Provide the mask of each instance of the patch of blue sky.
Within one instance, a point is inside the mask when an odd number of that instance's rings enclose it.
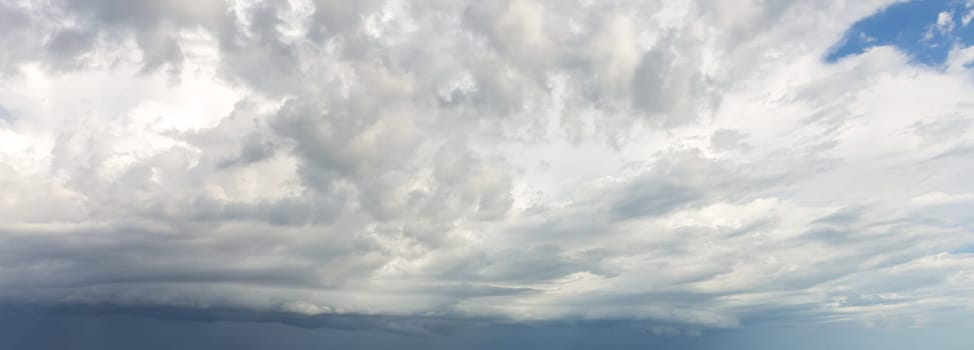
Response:
[[[966,246],[957,249],[951,252],[953,254],[974,254],[974,244]]]
[[[7,109],[2,105],[0,105],[0,121],[5,122],[12,122],[14,118],[13,117]]]
[[[847,31],[841,41],[831,48],[825,57],[826,62],[833,63],[849,56],[859,55],[874,47],[883,46],[892,46],[906,54],[913,63],[931,66],[944,66],[952,48],[963,48],[974,45],[974,0],[915,0],[894,4],[853,24]]]

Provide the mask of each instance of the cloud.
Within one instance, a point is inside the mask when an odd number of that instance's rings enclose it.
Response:
[[[267,320],[309,327],[372,328],[404,333],[437,334],[470,322],[625,321],[657,334],[692,334],[772,319],[793,322],[853,322],[936,317],[940,310],[971,306],[972,257],[957,250],[972,243],[969,203],[972,88],[969,68],[937,70],[915,65],[904,54],[882,46],[835,61],[821,58],[860,19],[888,5],[890,1],[739,3],[702,1],[598,3],[518,0],[496,2],[312,1],[83,1],[0,5],[1,73],[0,107],[0,300],[55,310],[88,309],[218,320]]]

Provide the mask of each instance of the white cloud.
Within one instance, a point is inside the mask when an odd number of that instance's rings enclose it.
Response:
[[[974,194],[969,193],[957,194],[949,194],[941,192],[932,192],[914,197],[911,201],[919,205],[939,205],[970,201],[974,200]]]
[[[519,320],[632,319],[659,334],[695,334],[699,328],[732,327],[768,317],[823,321],[935,316],[940,309],[970,305],[971,257],[948,253],[971,242],[966,208],[972,188],[974,86],[966,69],[933,70],[914,66],[894,49],[880,47],[831,65],[820,58],[850,24],[890,1],[801,3],[621,2],[617,4],[534,1],[405,3],[394,1],[231,2],[227,11],[223,2],[137,1],[122,7],[110,1],[52,2],[33,9],[4,6],[0,12],[23,23],[0,43],[15,52],[0,57],[0,236],[0,297],[9,302],[118,304],[232,308],[269,313],[481,317]],[[69,29],[85,40],[52,40]]]
[[[952,32],[955,25],[953,19],[953,13],[948,11],[938,13],[937,21],[937,29],[942,33],[946,35]]]

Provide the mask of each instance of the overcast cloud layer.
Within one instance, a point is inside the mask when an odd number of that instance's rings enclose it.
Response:
[[[970,63],[974,49],[955,45],[943,63],[923,65],[893,46],[878,46],[835,60],[824,59],[854,23],[895,2],[890,0],[750,1],[446,1],[0,0],[0,299],[4,304],[59,308],[111,307],[151,313],[161,308],[204,319],[275,320],[303,326],[364,327],[411,333],[447,331],[464,322],[539,322],[627,320],[660,334],[690,334],[768,320],[805,324],[842,322],[907,328],[974,314],[974,77]]]

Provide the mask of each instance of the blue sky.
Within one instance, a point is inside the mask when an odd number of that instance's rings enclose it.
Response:
[[[974,303],[974,3],[969,1],[479,0],[420,1],[394,0],[0,0],[0,337],[0,349],[391,349],[970,349]]]
[[[845,34],[842,40],[827,53],[826,61],[833,62],[852,55],[858,55],[871,48],[879,46],[892,46],[901,51],[918,64],[933,66],[940,66],[944,64],[950,51],[955,48],[964,48],[974,44],[974,24],[972,24],[974,5],[965,0],[916,0],[896,3],[854,23]]]

